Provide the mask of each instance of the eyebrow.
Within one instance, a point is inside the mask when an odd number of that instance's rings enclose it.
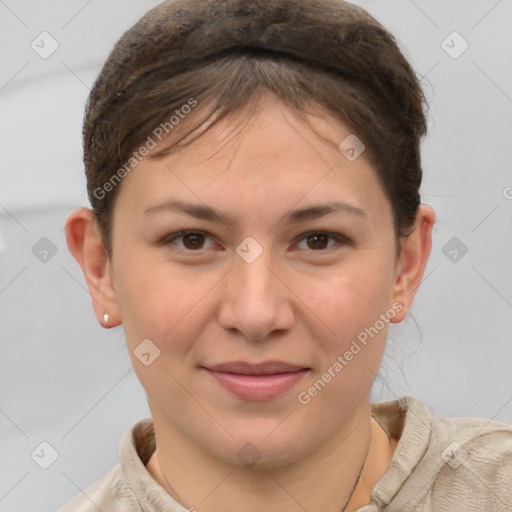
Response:
[[[231,228],[236,224],[236,218],[205,205],[189,203],[177,200],[170,200],[148,208],[144,211],[144,215],[152,215],[166,211],[175,211],[187,214],[198,219],[222,223]],[[284,220],[290,223],[296,223],[308,220],[313,220],[340,211],[361,217],[367,217],[367,213],[360,208],[342,201],[335,201],[328,203],[308,206],[300,209],[293,210],[284,215],[280,220]]]

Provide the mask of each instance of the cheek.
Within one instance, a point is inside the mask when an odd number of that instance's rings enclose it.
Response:
[[[200,273],[197,269],[193,270],[173,269],[168,262],[159,260],[150,260],[142,254],[134,254],[124,259],[117,278],[122,285],[116,294],[126,332],[127,342],[132,349],[145,338],[151,339],[166,353],[170,352],[175,353],[186,349],[188,341],[195,338],[209,318],[212,313],[209,307],[208,296],[214,289],[219,280],[218,276],[206,272]]]
[[[390,315],[391,283],[389,276],[381,266],[355,265],[345,271],[336,273],[323,282],[317,283],[308,296],[309,304],[315,315],[309,315],[317,327],[312,327],[318,354],[316,371],[301,387],[298,402],[321,416],[327,424],[338,424],[341,417],[351,411],[370,390],[377,374],[385,347]],[[328,332],[327,336],[322,335],[318,328],[322,323],[329,327],[322,332]],[[343,404],[343,408],[331,407],[333,403]]]
[[[145,259],[141,256],[127,257],[117,277],[122,285],[116,293],[124,326],[127,345],[132,364],[140,382],[153,402],[158,402],[162,408],[179,408],[187,401],[187,397],[179,383],[186,379],[185,373],[189,370],[188,361],[194,345],[201,337],[207,322],[211,321],[214,311],[209,292],[218,280],[211,275],[193,276],[183,271],[173,271],[168,263],[145,260],[144,266],[136,263]],[[148,353],[150,360],[145,361],[143,355]]]
[[[329,273],[312,275],[295,280],[296,295],[303,299],[305,305],[310,312],[309,316],[319,324],[324,324],[326,332],[330,334],[327,339],[331,339],[343,341],[358,334],[363,329],[371,325],[389,308],[392,295],[392,284],[388,268],[373,260],[370,264],[362,254],[361,257],[355,257],[351,263],[337,269],[333,269]]]

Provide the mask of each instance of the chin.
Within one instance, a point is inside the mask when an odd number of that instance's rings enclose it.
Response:
[[[234,437],[229,440],[229,445],[219,451],[220,444],[214,445],[215,456],[222,458],[226,463],[240,467],[263,469],[268,469],[287,465],[293,463],[307,455],[309,451],[314,451],[314,445],[308,450],[300,434],[292,432],[288,429],[283,429],[278,434],[275,425],[270,429],[265,425],[246,429],[242,435],[239,430]]]

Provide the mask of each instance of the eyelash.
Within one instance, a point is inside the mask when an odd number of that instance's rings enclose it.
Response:
[[[310,231],[297,238],[294,244],[302,241],[313,235],[326,235],[329,239],[334,240],[339,244],[344,245],[353,245],[352,241],[347,237],[343,235],[324,231]],[[175,240],[182,238],[187,235],[194,234],[202,235],[209,239],[213,238],[207,233],[202,231],[188,230],[185,230],[170,234],[162,238],[160,244],[166,246],[173,245]],[[192,253],[196,252],[198,253],[204,250],[203,248],[194,250],[180,247],[176,247],[176,249],[183,252]],[[335,246],[333,246],[322,249],[309,249],[308,252],[327,252],[328,249],[331,249]]]

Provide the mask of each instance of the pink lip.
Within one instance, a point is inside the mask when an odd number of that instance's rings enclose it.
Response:
[[[233,394],[245,400],[252,400],[257,401],[270,400],[283,394],[297,384],[310,369],[303,367],[275,361],[253,364],[242,362],[227,363],[204,368],[220,385]]]

